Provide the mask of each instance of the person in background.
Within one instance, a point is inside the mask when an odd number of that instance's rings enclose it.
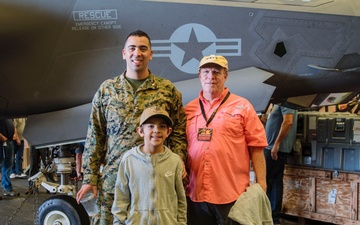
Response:
[[[115,187],[115,194],[112,209],[114,216],[114,224],[155,224],[160,225],[179,224],[186,225],[186,201],[185,192],[182,181],[182,161],[179,156],[172,152],[169,148],[164,145],[166,138],[171,134],[173,122],[166,111],[156,106],[145,109],[141,116],[139,127],[137,129],[138,134],[143,138],[144,144],[139,145],[124,153],[120,164]]]
[[[12,167],[10,177],[12,179],[16,177],[17,178],[24,178],[28,176],[23,172],[23,160],[24,144],[24,140],[23,133],[25,126],[26,122],[26,118],[15,118],[14,121],[14,125],[16,129],[20,142],[20,144],[17,144],[15,139],[14,142],[14,148],[15,160]]]
[[[139,30],[128,34],[122,54],[123,58],[126,62],[126,71],[122,74],[112,79],[107,80],[103,82],[94,97],[92,103],[92,108],[83,157],[83,180],[81,189],[77,192],[77,198],[78,204],[86,192],[92,190],[95,196],[98,196],[97,203],[99,207],[99,213],[93,217],[92,225],[99,225],[112,224],[114,216],[111,212],[114,197],[115,183],[120,160],[123,153],[132,148],[143,143],[143,140],[136,131],[138,124],[138,119],[145,108],[155,105],[157,105],[167,111],[174,123],[173,127],[173,131],[167,139],[166,144],[174,152],[179,155],[185,163],[186,157],[186,144],[185,127],[186,119],[182,103],[182,95],[169,80],[156,76],[149,70],[148,65],[149,61],[152,60],[152,53],[150,38],[145,32]],[[186,170],[184,165],[183,177],[186,178]],[[102,163],[104,166],[100,176],[100,167]]]
[[[10,178],[10,171],[12,167],[14,159],[14,139],[18,145],[20,144],[20,140],[17,135],[16,129],[12,119],[0,119],[0,134],[1,150],[0,154],[2,155],[2,160],[3,162],[1,167],[2,171],[2,181],[3,195],[12,197],[20,195],[16,192],[13,189]]]
[[[82,162],[82,156],[84,149],[84,142],[81,142],[77,144],[79,145],[75,148],[75,161],[77,177],[78,180],[82,180],[82,174],[81,170]]]
[[[231,93],[225,86],[225,82],[228,77],[228,62],[223,56],[217,55],[204,56],[200,62],[198,74],[202,87],[199,97],[188,103],[185,107],[185,112],[187,117],[186,128],[186,134],[188,142],[188,156],[189,184],[186,191],[188,198],[188,225],[214,225],[237,224],[228,217],[229,211],[239,197],[250,184],[250,160],[252,163],[257,180],[257,182],[261,187],[266,192],[266,168],[263,150],[267,145],[264,127],[250,102],[244,98]]]
[[[273,222],[275,225],[280,224],[279,220],[282,208],[283,190],[283,180],[285,165],[289,154],[292,150],[295,143],[297,124],[297,111],[283,106],[274,105],[271,110],[266,123],[266,131],[268,146],[264,149],[264,153],[266,161],[266,169],[267,195],[270,201],[272,212]]]
[[[38,149],[33,146],[30,146],[30,163],[29,174],[29,178],[37,174],[40,170],[43,165],[44,169],[47,165],[47,157],[49,150],[50,149],[46,147],[44,148],[38,148]],[[29,187],[27,191],[25,193],[26,195],[34,193],[33,192],[33,190],[32,185],[33,185],[32,181],[29,181]]]

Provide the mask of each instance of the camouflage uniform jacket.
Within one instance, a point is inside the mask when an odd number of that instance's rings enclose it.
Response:
[[[170,81],[150,73],[149,77],[143,82],[136,92],[126,79],[123,72],[120,76],[104,81],[93,98],[92,106],[83,158],[84,177],[83,184],[97,185],[104,191],[110,193],[114,193],[114,188],[121,156],[126,151],[138,145],[143,143],[143,139],[137,134],[136,129],[139,123],[139,119],[142,112],[145,108],[155,105],[165,108],[174,122],[173,131],[167,140],[168,147],[185,161],[187,156],[186,150],[187,146],[185,130],[186,122],[186,118],[182,103],[182,95]],[[104,166],[101,176],[99,170],[102,163]]]

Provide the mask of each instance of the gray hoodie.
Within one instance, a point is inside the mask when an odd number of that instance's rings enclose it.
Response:
[[[115,193],[112,211],[114,215],[114,224],[149,225],[186,225],[186,199],[182,181],[182,162],[179,156],[174,153],[168,148],[164,146],[165,150],[163,153],[151,155],[143,153],[140,149],[140,145],[126,152],[123,156],[120,164],[115,187]]]

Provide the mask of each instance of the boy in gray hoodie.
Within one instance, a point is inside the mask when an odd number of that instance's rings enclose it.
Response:
[[[137,132],[144,140],[144,144],[135,147],[125,153],[122,157],[118,172],[115,188],[114,202],[112,208],[112,212],[114,215],[114,224],[149,225],[185,225],[187,209],[185,193],[182,181],[182,161],[178,155],[172,152],[169,148],[164,145],[165,140],[171,134],[173,122],[166,111],[158,107],[153,106],[144,110],[140,118],[140,124],[137,128]]]

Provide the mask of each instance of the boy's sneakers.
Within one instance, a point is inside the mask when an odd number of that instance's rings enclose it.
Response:
[[[19,174],[21,175],[16,174],[15,177],[18,178],[23,178],[27,177],[27,175],[23,173]]]
[[[12,197],[19,196],[20,194],[13,191],[8,191],[4,190],[3,192],[3,196],[7,196]]]
[[[12,179],[16,177],[15,173],[11,173],[10,176],[11,180]]]

